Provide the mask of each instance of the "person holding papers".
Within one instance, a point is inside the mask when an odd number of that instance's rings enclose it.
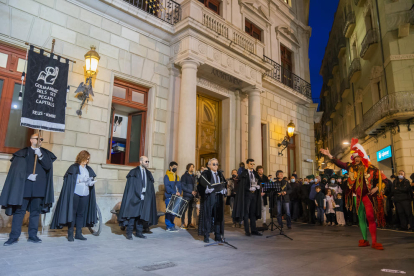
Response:
[[[60,229],[68,225],[68,241],[73,242],[74,238],[83,241],[88,240],[82,234],[82,227],[92,227],[97,221],[96,201],[94,181],[96,175],[92,169],[88,164],[91,156],[89,152],[84,150],[77,155],[75,163],[69,167],[65,174],[62,188],[51,225],[50,229]],[[75,224],[76,226],[76,233],[75,237],[73,236]]]

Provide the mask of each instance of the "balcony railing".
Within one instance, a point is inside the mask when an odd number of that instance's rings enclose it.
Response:
[[[132,5],[172,25],[178,23],[181,19],[181,5],[172,0],[123,0],[123,1]]]
[[[361,65],[360,60],[359,58],[355,58],[352,62],[349,69],[348,75],[348,79],[351,81],[356,79],[358,78],[353,78],[354,74],[358,73],[359,72],[360,74],[361,69]]]
[[[212,30],[218,34],[227,38],[228,38],[229,33],[229,29],[224,19],[217,17],[207,13],[204,13],[203,16],[203,25]]]
[[[404,92],[398,92],[387,95],[382,98],[375,104],[364,114],[363,119],[363,129],[366,131],[370,127],[380,120],[388,116],[393,115],[397,113],[408,112],[414,111],[414,91],[406,91]]]
[[[290,87],[297,92],[305,96],[310,99],[312,98],[311,91],[311,84],[307,82],[291,72],[291,71],[283,67],[279,64],[271,59],[263,55],[264,61],[272,65],[273,69],[265,73],[267,76]]]
[[[339,35],[339,38],[337,40],[337,47],[336,51],[338,55],[343,53],[346,49],[346,38],[343,36]]]
[[[232,39],[234,43],[240,46],[246,50],[252,53],[255,53],[254,49],[255,49],[255,39],[244,33],[235,29],[233,32],[233,37]]]
[[[361,123],[352,130],[350,134],[350,138],[361,138],[367,135],[366,131],[371,127],[377,122],[389,116],[404,112],[414,112],[414,91],[405,91],[403,92],[398,92],[387,95],[382,98],[375,104],[363,115],[363,119]],[[386,124],[386,121],[382,122]],[[407,116],[410,118],[412,116]]]
[[[378,43],[379,39],[378,37],[378,33],[377,29],[370,29],[372,30],[368,30],[365,37],[362,42],[361,47],[360,57],[363,58],[366,54],[370,46]]]
[[[355,26],[356,21],[355,17],[355,13],[354,12],[350,12],[346,15],[345,22],[343,33],[345,37],[350,37],[351,34]]]
[[[249,52],[260,56],[263,52],[264,45],[260,41],[241,31],[233,27],[221,17],[207,8],[203,7],[202,14],[202,23],[203,25],[217,34],[233,41],[233,43],[239,46],[245,50]]]

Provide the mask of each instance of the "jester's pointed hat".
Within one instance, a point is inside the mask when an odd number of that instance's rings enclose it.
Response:
[[[370,159],[367,154],[363,147],[358,143],[358,139],[354,138],[352,138],[351,145],[350,147],[352,156],[351,157],[352,162],[355,163],[355,157],[359,156],[362,160],[362,163],[366,166],[364,167],[369,167],[370,163],[371,165]]]

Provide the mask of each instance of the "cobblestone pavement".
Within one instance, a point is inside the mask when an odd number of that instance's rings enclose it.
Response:
[[[105,225],[99,238],[85,232],[88,241],[76,241],[72,243],[67,242],[65,231],[51,231],[39,235],[43,240],[43,244],[34,244],[26,242],[27,233],[22,234],[19,243],[10,247],[0,246],[0,275],[169,275],[299,275],[390,275],[381,271],[381,269],[390,269],[404,271],[409,275],[414,275],[414,234],[384,230],[378,230],[379,241],[383,243],[385,250],[380,252],[371,248],[357,248],[360,235],[358,227],[339,227],[317,226],[295,223],[292,230],[285,231],[294,241],[281,236],[266,238],[271,232],[267,231],[263,237],[246,237],[242,229],[232,228],[226,223],[226,240],[239,248],[237,250],[224,246],[204,247],[201,237],[197,236],[196,230],[181,230],[175,234],[164,231],[164,227],[156,226],[146,240],[135,238],[131,241],[125,239],[124,234],[117,225]],[[9,229],[1,229],[0,242],[3,243],[7,238]]]

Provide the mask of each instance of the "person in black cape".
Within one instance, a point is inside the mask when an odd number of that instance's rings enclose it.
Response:
[[[55,210],[50,229],[61,229],[65,226],[68,226],[68,242],[74,242],[74,227],[76,224],[76,232],[75,239],[82,240],[87,240],[82,234],[82,227],[93,227],[97,222],[96,198],[94,180],[96,174],[88,164],[90,159],[90,153],[84,149],[77,155],[75,163],[70,166],[64,176],[64,180],[62,188]]]
[[[223,241],[224,229],[224,196],[227,192],[225,189],[216,193],[212,191],[215,189],[210,189],[199,183],[197,187],[200,197],[200,206],[198,236],[204,236],[204,242],[208,244],[210,233],[215,232],[215,241]],[[203,178],[212,184],[217,183],[226,182],[226,181],[221,171],[218,171],[218,159],[213,158],[208,161],[208,169],[203,171],[200,178]],[[224,186],[227,188],[227,185]]]
[[[262,234],[257,231],[256,224],[256,220],[261,219],[261,196],[260,185],[257,185],[259,177],[258,173],[254,170],[255,164],[253,159],[248,159],[246,162],[247,169],[244,170],[239,176],[239,182],[234,204],[234,211],[233,215],[237,222],[238,221],[244,220],[245,233],[247,237],[253,235],[262,236]],[[249,231],[249,218],[250,220],[250,231]]]
[[[126,177],[127,181],[124,192],[118,217],[119,226],[126,226],[126,237],[128,240],[132,240],[132,233],[135,225],[136,229],[136,237],[145,239],[147,237],[143,235],[144,225],[147,227],[158,224],[154,183],[154,179],[151,172],[148,170],[149,164],[149,159],[145,156],[140,156],[140,166],[137,167],[131,170]]]
[[[39,243],[43,242],[37,236],[40,213],[44,214],[50,212],[54,200],[53,177],[53,163],[57,157],[51,152],[41,147],[42,137],[41,139],[37,133],[30,136],[31,147],[26,147],[14,153],[11,159],[11,165],[4,184],[0,198],[0,204],[5,211],[6,216],[13,216],[12,227],[8,241],[4,242],[4,246],[9,246],[18,242],[21,232],[22,224],[26,211],[30,212],[28,238],[28,242]],[[36,163],[35,176],[33,174],[35,159]]]

